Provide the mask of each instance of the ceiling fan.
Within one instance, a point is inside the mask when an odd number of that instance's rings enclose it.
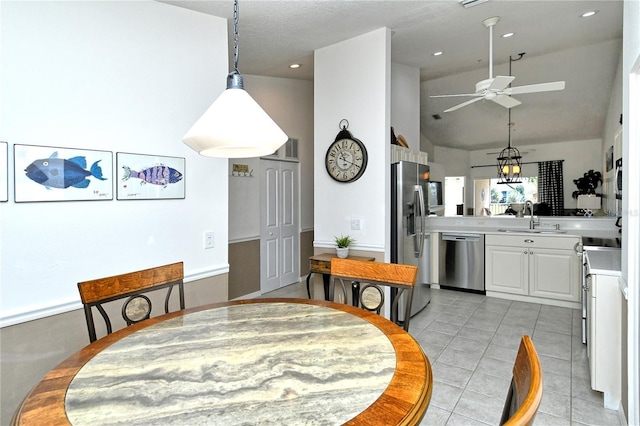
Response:
[[[493,77],[493,27],[497,24],[500,19],[499,17],[493,17],[483,20],[483,24],[489,29],[489,78],[481,81],[476,84],[476,92],[471,94],[434,95],[429,97],[436,98],[469,96],[474,98],[454,106],[443,112],[450,112],[484,99],[493,101],[506,108],[511,108],[521,104],[521,102],[511,97],[511,95],[561,90],[565,89],[565,81],[560,81],[515,87],[508,87],[515,78],[512,76],[499,76]]]

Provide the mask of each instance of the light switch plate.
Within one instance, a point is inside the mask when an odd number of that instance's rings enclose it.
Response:
[[[214,232],[212,231],[206,231],[204,234],[204,249],[210,249],[215,247],[215,243]]]

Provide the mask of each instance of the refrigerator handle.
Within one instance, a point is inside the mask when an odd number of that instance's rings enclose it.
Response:
[[[419,232],[416,232],[419,242],[417,251],[415,251],[416,258],[421,258],[423,255],[425,235],[425,217],[426,213],[423,190],[421,185],[416,185],[414,188],[414,197],[417,198],[417,202],[418,210],[417,215],[419,218],[420,224],[420,228]]]

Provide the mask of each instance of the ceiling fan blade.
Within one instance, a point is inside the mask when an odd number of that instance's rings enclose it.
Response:
[[[473,99],[472,99],[452,107],[444,111],[445,112],[451,112],[456,110],[473,103],[483,99],[483,97],[477,97]]]
[[[553,82],[536,84],[523,86],[514,87],[505,89],[504,93],[508,95],[511,94],[520,94],[542,92],[564,90],[565,86],[565,81],[556,81],[558,82]]]
[[[464,96],[467,97],[471,96],[476,97],[481,97],[484,95],[482,94],[472,93],[474,94],[460,94],[440,95],[433,95],[429,96],[432,98],[436,98],[455,97],[460,97]]]
[[[500,91],[505,89],[515,78],[514,76],[496,76],[493,80],[491,84],[488,88],[488,90],[493,90]]]
[[[503,107],[510,108],[517,106],[521,104],[521,102],[509,96],[505,95],[498,95],[496,98],[492,99],[495,102],[503,106]]]

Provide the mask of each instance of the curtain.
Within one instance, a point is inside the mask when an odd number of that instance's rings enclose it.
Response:
[[[564,216],[564,210],[563,175],[563,160],[556,160],[552,161],[538,162],[538,202],[547,204],[550,209],[550,216]]]

